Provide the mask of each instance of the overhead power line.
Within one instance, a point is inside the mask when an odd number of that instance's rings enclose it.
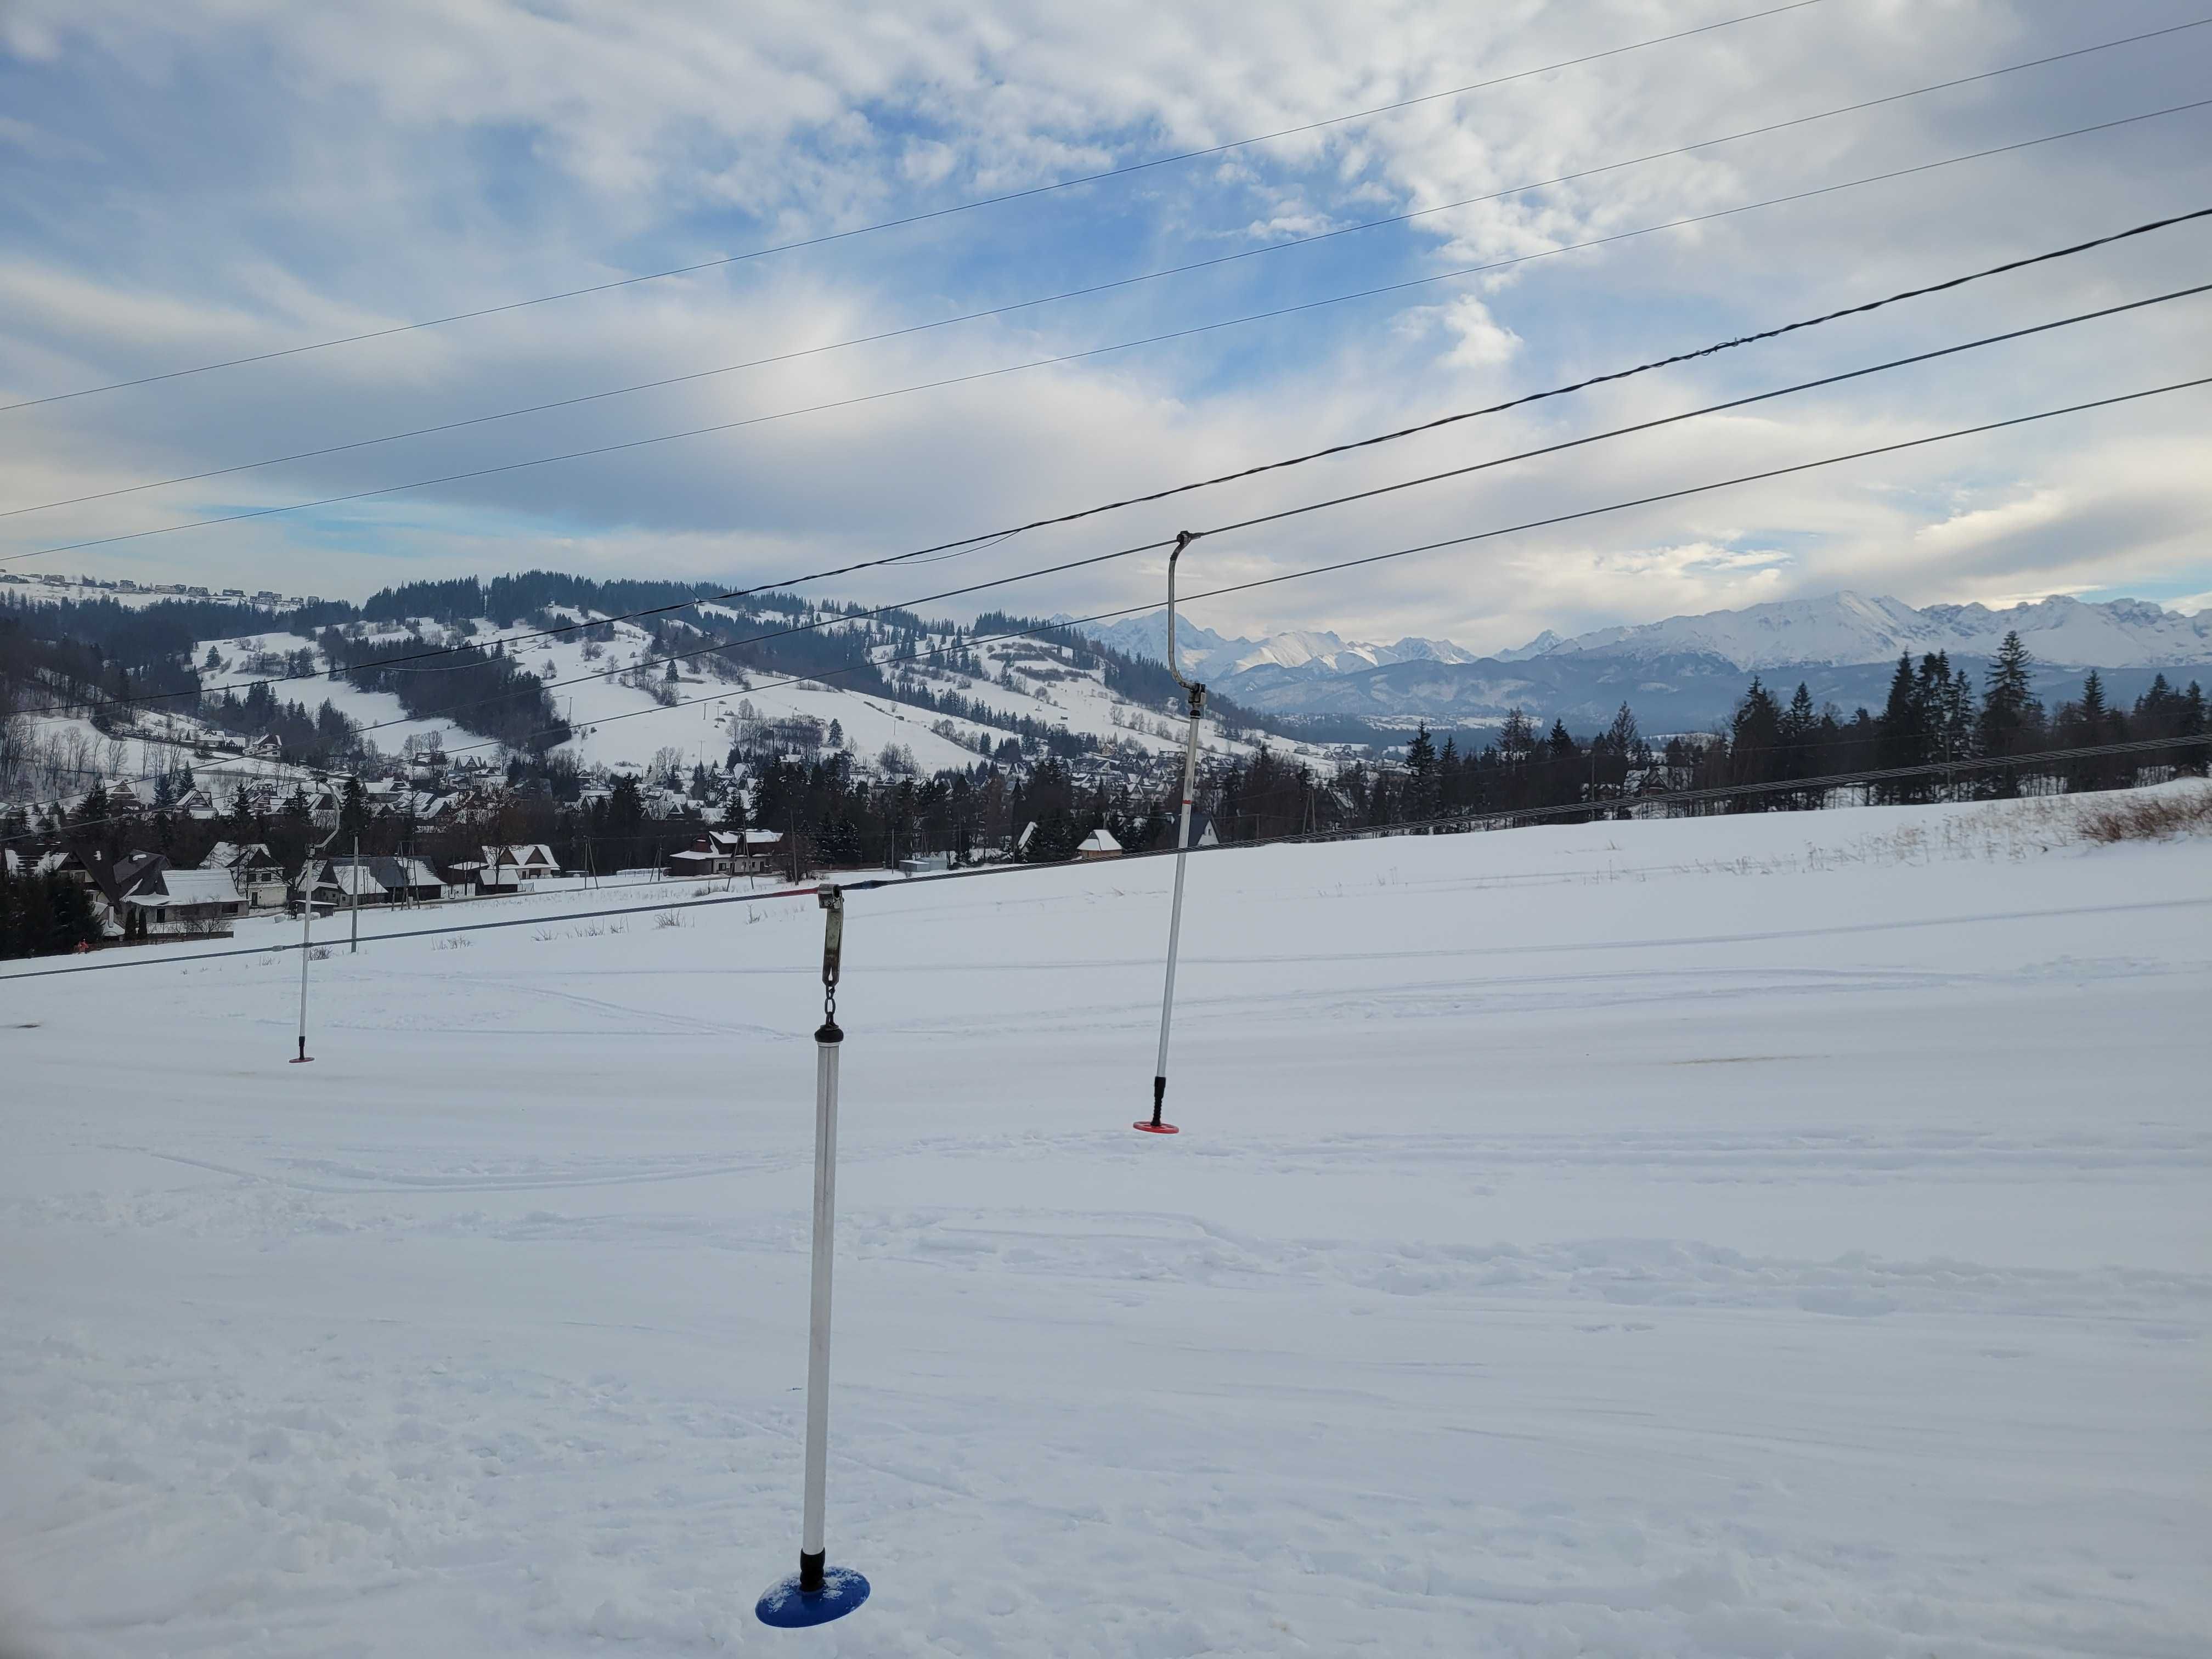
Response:
[[[1200,159],[1466,94],[1817,5],[1823,0],[1792,0],[1786,3],[1460,86],[1206,147],[1198,148],[842,231],[830,232],[675,267],[315,342],[0,405],[0,414],[370,341],[738,264],[784,252],[834,243]]]
[[[1187,597],[1193,600],[1224,596],[1480,542],[1789,476],[2124,404],[2211,384],[2211,375],[1921,437],[1555,515],[1194,592]],[[944,647],[873,659],[866,663],[768,681],[708,695],[584,721],[593,729],[623,720],[656,715],[787,686],[818,683],[889,663],[924,660],[952,652],[1156,610],[1158,605],[1149,602],[1053,623],[989,635],[971,635],[958,647]],[[1097,563],[1170,544],[1158,543],[1071,562],[1065,565],[905,602],[899,609]],[[518,749],[527,745],[501,738],[447,748],[448,756],[488,748]],[[1280,514],[1197,533],[1202,538],[1288,515]],[[723,641],[692,654],[731,648],[748,641]],[[439,715],[419,715],[393,724],[410,723]],[[552,736],[555,727],[531,734],[532,738]],[[830,623],[862,619],[849,617],[830,619]]]
[[[1941,359],[1984,347],[2211,291],[2212,283],[1981,338],[1714,404],[1491,459],[1227,523],[1194,533],[1194,539],[1231,532],[1485,471],[1524,460],[1557,453],[1636,433],[1647,431],[1914,364]],[[641,661],[621,672],[637,672],[670,663],[870,619],[892,612],[1098,565],[1170,544],[1164,541],[1156,541],[986,580],[861,611],[826,617],[737,640],[721,640],[689,650]],[[1192,598],[1210,597],[1369,563],[1526,530],[1674,498],[1672,493],[1554,518],[1379,556],[1264,579],[1231,588],[1212,590]],[[828,679],[869,665],[854,665],[848,669],[833,669],[711,696],[611,715],[586,722],[592,726],[746,695],[750,690]],[[510,701],[517,693],[510,692],[489,698],[476,699],[441,709],[403,715],[356,728],[360,736],[381,729],[465,714],[478,708]],[[461,754],[488,748],[512,749],[525,746],[536,738],[550,737],[563,728],[548,728],[533,733],[520,744],[508,739],[489,739],[447,749],[447,754]],[[1692,494],[1836,463],[1832,460],[1806,464],[1676,493]],[[605,670],[532,686],[532,690],[548,691],[604,679]],[[1851,459],[1941,441],[1941,437],[1916,440],[1836,459]],[[2049,413],[1941,435],[1958,436],[2051,417]],[[1151,605],[1139,605],[1078,620],[1094,621],[1150,610]],[[872,665],[943,654],[939,649],[913,655],[870,659]],[[198,747],[186,740],[156,737],[140,737],[137,741],[184,747]],[[965,648],[1040,630],[1032,629],[967,641]],[[2105,405],[2101,403],[2076,405],[2051,413],[2058,415]],[[2106,402],[2124,402],[2154,392],[2134,393]],[[229,764],[226,760],[204,763],[207,768]],[[372,670],[380,665],[373,663],[360,665]]]
[[[1116,343],[780,411],[370,489],[104,537],[61,543],[0,558],[2,563],[140,540],[189,530],[234,524],[617,453],[982,380],[1194,337],[1206,333],[1467,277],[1771,208],[2212,106],[2210,97],[1927,162],[1602,236],[1540,252],[1262,311]]]
[[[1889,361],[1522,452],[1219,525],[1194,534],[1198,538],[1247,529],[1661,428],[1882,373],[2212,291],[2212,284],[2203,284]],[[863,611],[824,617],[738,639],[726,639],[641,661],[617,672],[631,672],[871,619],[883,615],[1109,562],[1170,544],[1156,541],[1021,572]],[[362,725],[356,734],[466,714],[477,708],[513,701],[516,691]],[[529,689],[544,693],[605,679],[606,670],[537,684]],[[482,743],[453,746],[447,753],[465,753],[485,747],[520,747],[507,740],[487,739]],[[659,706],[605,718],[592,725],[665,711]],[[152,737],[139,741],[196,747],[185,740]],[[373,671],[382,665],[370,662],[359,666]],[[532,735],[550,737],[557,727]]]
[[[1030,520],[1017,526],[767,583],[632,611],[400,656],[377,665],[384,672],[422,672],[405,666],[638,619],[731,601],[1000,540],[1031,531],[1060,526],[1399,441],[1462,422],[1699,359],[2084,252],[2212,216],[2212,207],[2170,216],[1779,325],[1738,336],[1559,386],[1343,443],[1129,497]],[[105,700],[103,707],[133,706],[324,678],[323,670],[262,676],[191,690],[142,694]],[[19,711],[28,714],[64,713],[83,705],[75,702]]]
[[[1256,527],[1589,446],[1971,351],[2212,291],[2212,283],[1944,347],[1506,455],[1237,520],[1190,534],[1195,539]],[[739,639],[721,641],[640,660],[625,672],[635,672],[850,623],[1098,565],[1173,544],[1170,538],[1045,566],[869,609],[825,617]],[[511,694],[452,706],[434,714],[408,716],[360,727],[362,732],[459,713],[511,699]],[[539,684],[545,693],[603,679],[605,670]]]
[[[712,368],[246,462],[0,511],[0,519],[49,511],[455,431],[702,380],[1009,314],[1299,248],[1487,203],[1966,86],[2207,26],[2212,18],[2205,18],[2017,63],[1491,191],[1190,262],[951,316]]]
[[[1758,471],[1293,571],[1205,590],[1187,596],[1192,601],[1239,593],[1607,515],[1986,434],[2212,385],[2212,374]],[[787,687],[821,684],[871,666],[933,659],[958,650],[1071,630],[1084,625],[1155,611],[1158,605],[1149,602],[987,635],[972,635],[957,646],[927,647],[805,675],[794,675],[589,721],[592,728],[624,720],[663,714]],[[450,755],[484,749],[520,747],[504,740],[489,739],[445,750]],[[0,841],[42,839],[43,832],[26,831]],[[131,821],[118,815],[97,825]],[[97,827],[81,823],[71,830]]]

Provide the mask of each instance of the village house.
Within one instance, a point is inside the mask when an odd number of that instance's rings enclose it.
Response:
[[[681,876],[720,876],[758,873],[772,865],[783,840],[781,832],[754,829],[739,831],[708,830],[689,847],[669,854],[670,873]]]
[[[225,841],[217,842],[204,862],[203,869],[223,871],[229,876],[249,911],[273,910],[285,908],[289,890],[282,869],[265,843],[239,843]]]
[[[479,858],[453,866],[453,873],[471,877],[478,893],[529,891],[526,884],[562,874],[560,864],[545,843],[479,847]]]
[[[363,906],[427,902],[447,897],[447,884],[428,863],[420,859],[363,854],[357,860],[350,854],[314,860],[294,886],[297,894],[312,870],[318,907],[324,903],[322,890],[328,889],[334,896],[332,902],[349,907],[356,902]]]
[[[123,901],[126,909],[143,918],[149,933],[228,933],[228,923],[244,912],[247,903],[226,868],[185,870],[166,867],[150,872]]]
[[[1189,837],[1186,845],[1193,848],[1212,847],[1219,845],[1219,838],[1211,815],[1194,808],[1192,814]],[[1179,813],[1171,821],[1179,830],[1180,817]],[[1175,844],[1174,834],[1171,830],[1169,842],[1170,848]]]

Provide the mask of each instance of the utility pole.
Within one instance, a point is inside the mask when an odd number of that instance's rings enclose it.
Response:
[[[1175,574],[1178,559],[1196,536],[1187,531],[1178,532],[1167,568],[1167,659],[1172,677],[1188,692],[1188,716],[1161,1024],[1150,1120],[1137,1121],[1133,1127],[1160,1135],[1179,1133],[1176,1127],[1162,1121],[1178,950],[1194,787],[1195,757],[1205,700],[1204,684],[1186,680],[1180,672],[1176,638]]]

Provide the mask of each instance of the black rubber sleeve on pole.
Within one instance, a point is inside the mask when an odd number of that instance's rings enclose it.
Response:
[[[823,1589],[825,1583],[825,1552],[801,1553],[799,1580],[799,1587],[801,1593],[818,1593]]]

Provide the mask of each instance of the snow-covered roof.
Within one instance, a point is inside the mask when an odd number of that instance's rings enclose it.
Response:
[[[1104,827],[1101,826],[1091,832],[1079,846],[1078,851],[1085,853],[1120,853],[1122,849],[1120,843]]]
[[[149,884],[139,891],[124,895],[122,903],[152,910],[175,906],[216,904],[241,905],[244,898],[224,871],[162,871],[160,884]]]
[[[168,902],[191,904],[240,902],[241,896],[229,870],[222,868],[190,870],[170,868],[160,872],[159,879]]]
[[[540,866],[557,871],[560,866],[546,843],[513,844],[501,847],[486,846],[481,849],[487,865],[526,865]]]

